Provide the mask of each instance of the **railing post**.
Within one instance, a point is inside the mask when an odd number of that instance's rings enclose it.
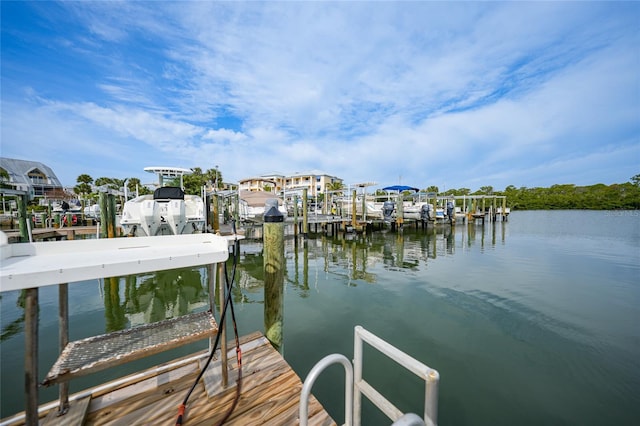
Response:
[[[435,371],[431,369],[425,378],[426,385],[425,394],[425,407],[424,418],[427,422],[427,426],[433,426],[437,425],[438,388],[439,380],[439,374]]]
[[[354,332],[354,357],[353,361],[354,367],[354,391],[353,404],[353,426],[360,426],[361,422],[361,410],[362,398],[359,384],[362,379],[363,346],[362,339],[358,332],[357,326]]]

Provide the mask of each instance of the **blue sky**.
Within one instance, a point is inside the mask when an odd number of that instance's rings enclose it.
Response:
[[[581,185],[623,183],[640,172],[640,3],[634,2],[167,2],[51,2],[1,2],[1,156],[43,162],[52,168],[65,186],[73,186],[78,176],[155,179],[142,169],[147,166],[200,167],[204,170],[218,166],[226,182],[276,172],[284,175],[316,169],[343,178],[346,184],[373,180],[381,187],[400,183],[420,187],[458,188],[544,186],[561,183]]]

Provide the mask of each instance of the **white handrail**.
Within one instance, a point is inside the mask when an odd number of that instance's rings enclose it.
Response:
[[[339,363],[344,366],[346,375],[345,392],[345,426],[361,426],[361,399],[362,393],[379,409],[393,421],[395,425],[416,426],[420,425],[437,426],[437,408],[439,373],[369,332],[360,326],[356,326],[354,334],[354,357],[353,366],[347,358],[339,354],[328,355],[317,363],[311,370],[304,382],[300,398],[299,420],[301,426],[306,426],[308,421],[308,399],[313,385],[319,374],[331,364]],[[411,413],[407,414],[403,413],[362,378],[363,348],[363,340],[367,343],[424,380],[426,384],[425,395],[424,422],[416,415]]]
[[[427,426],[437,426],[437,405],[439,373],[408,355],[366,330],[360,326],[355,326],[354,351],[354,426],[361,426],[361,395],[364,394],[393,421],[398,420],[402,414],[394,405],[370,386],[367,382],[362,379],[362,364],[363,346],[361,342],[365,341],[381,352],[421,378],[426,381],[424,420]]]
[[[308,401],[312,387],[320,373],[326,369],[330,365],[337,363],[342,364],[345,370],[345,426],[351,426],[353,417],[353,368],[350,361],[344,355],[338,354],[331,354],[320,360],[310,371],[305,380],[301,391],[299,413],[300,426],[307,426],[308,420]]]

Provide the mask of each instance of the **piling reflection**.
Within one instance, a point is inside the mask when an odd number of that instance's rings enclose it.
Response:
[[[355,286],[359,282],[372,284],[378,281],[376,274],[372,272],[380,264],[384,270],[397,271],[416,271],[422,268],[428,268],[430,262],[436,261],[440,257],[452,256],[478,244],[483,248],[505,241],[505,223],[481,226],[472,223],[460,225],[456,227],[445,226],[423,230],[415,229],[405,229],[400,232],[379,232],[355,234],[349,234],[346,238],[342,236],[312,235],[306,240],[298,242],[294,239],[288,240],[285,249],[290,260],[286,277],[288,283],[298,290],[298,295],[303,298],[308,297],[308,292],[317,280],[314,276],[318,271],[335,276],[337,280],[348,286]]]

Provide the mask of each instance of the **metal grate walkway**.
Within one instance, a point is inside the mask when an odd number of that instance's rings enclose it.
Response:
[[[98,371],[158,353],[189,343],[209,337],[217,332],[218,326],[211,312],[207,311],[187,315],[137,327],[88,338],[69,343],[62,352],[41,384],[46,386],[70,380],[75,377],[86,375]]]

